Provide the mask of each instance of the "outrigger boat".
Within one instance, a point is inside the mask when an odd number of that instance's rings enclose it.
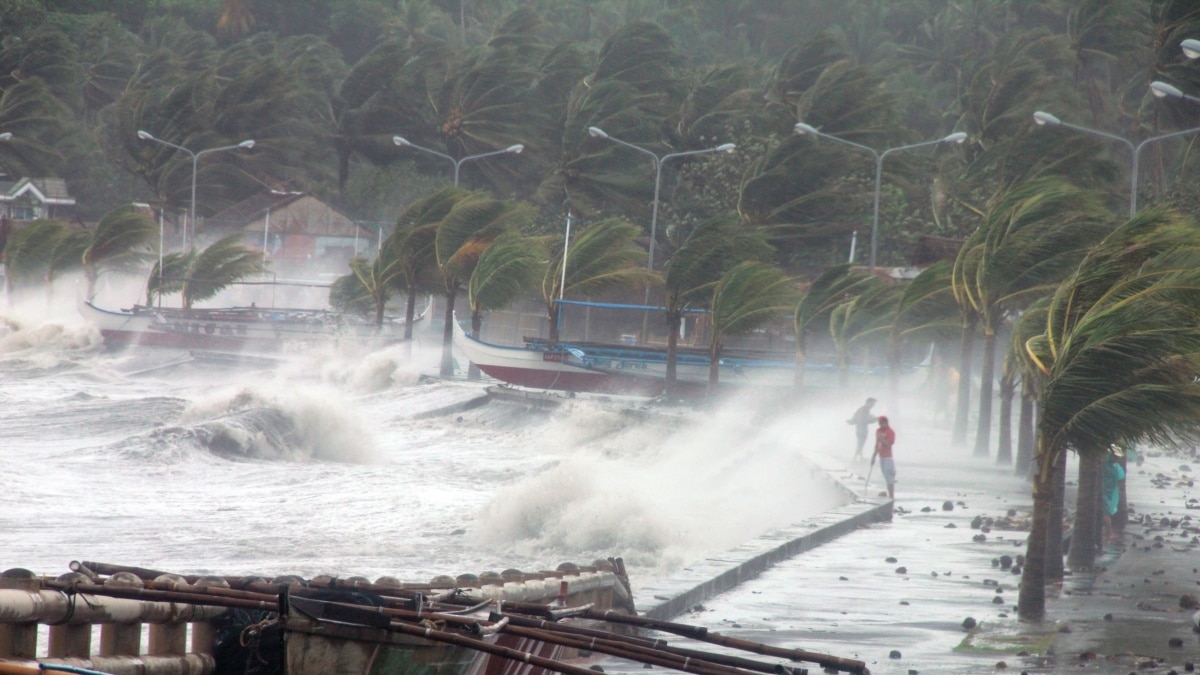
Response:
[[[254,307],[200,308],[187,309],[138,306],[117,311],[104,309],[86,300],[80,303],[79,313],[98,327],[107,344],[118,346],[134,345],[186,349],[228,351],[276,351],[285,344],[296,343],[315,344],[350,339],[372,343],[385,344],[402,340],[404,333],[404,319],[386,319],[381,327],[359,318],[327,310]],[[423,311],[416,320],[425,316]]]
[[[503,346],[482,341],[465,332],[456,320],[454,327],[454,347],[487,375],[512,385],[537,389],[656,397],[665,393],[666,348],[581,342],[551,342],[531,338],[521,347]],[[729,350],[718,362],[720,387],[753,387],[783,390],[794,386],[795,360],[790,355],[777,352],[756,352]],[[703,350],[678,348],[676,359],[677,393],[682,396],[700,396],[707,391],[712,358]],[[834,388],[842,376],[838,365],[807,363],[805,367],[805,386],[811,388]],[[848,369],[847,376],[853,379],[870,378],[881,382],[888,374],[887,367],[867,368],[854,366]],[[909,366],[904,369],[902,388],[911,388],[921,378],[921,367]]]
[[[373,583],[363,578],[338,578],[181,576],[142,568],[72,561],[71,572],[51,579],[17,568],[0,574],[0,675],[36,675],[59,670],[92,675],[131,675],[143,673],[342,675],[595,675],[584,660],[595,653],[701,675],[805,675],[809,671],[793,662],[811,662],[830,672],[868,673],[862,661],[728,638],[699,627],[637,616],[621,558],[609,558],[584,568],[566,562],[555,570],[525,575],[517,570],[435,578],[424,584],[405,584],[386,576]],[[781,660],[782,664],[670,645],[664,639],[647,639],[635,635],[642,627]],[[37,655],[38,630],[43,625],[49,629],[47,654]],[[101,625],[99,651],[93,652],[91,640],[94,628]],[[149,624],[148,653],[142,653],[144,624]]]

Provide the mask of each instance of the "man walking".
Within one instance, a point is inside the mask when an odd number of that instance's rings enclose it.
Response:
[[[878,427],[876,434],[876,444],[871,460],[873,466],[877,455],[880,461],[881,471],[886,481],[888,498],[894,500],[894,493],[895,471],[892,449],[895,441],[895,432],[890,426],[887,416],[878,416]]]
[[[873,398],[867,398],[863,406],[857,409],[851,418],[847,420],[847,423],[855,426],[857,441],[856,449],[852,461],[863,459],[863,449],[868,436],[869,425],[875,422],[877,418],[871,414],[871,410],[877,400]]]

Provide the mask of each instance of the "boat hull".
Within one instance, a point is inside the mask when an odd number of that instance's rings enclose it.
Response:
[[[667,368],[665,349],[634,346],[533,342],[524,347],[508,347],[484,342],[469,335],[455,321],[454,336],[456,349],[487,375],[513,385],[537,389],[635,395],[655,397],[664,394]],[[783,391],[795,387],[795,362],[778,354],[760,357],[738,353],[719,360],[718,383],[724,389],[743,388]],[[887,368],[849,369],[844,373],[834,365],[807,364],[804,372],[806,389],[831,389],[850,383],[881,383],[887,379]],[[683,397],[704,396],[708,391],[711,361],[707,355],[691,350],[682,350],[677,354],[675,395]],[[909,367],[902,376],[901,389],[909,390],[923,377],[922,369]]]
[[[388,322],[381,330],[369,324],[337,322],[333,313],[306,310],[243,308],[189,310],[140,307],[127,311],[110,311],[85,301],[80,306],[80,313],[98,328],[107,345],[118,347],[139,346],[199,350],[276,352],[283,345],[328,343],[346,340],[382,345],[403,340],[403,323]]]

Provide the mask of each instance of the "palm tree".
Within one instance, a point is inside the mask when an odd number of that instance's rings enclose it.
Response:
[[[839,381],[844,388],[849,382],[849,369],[851,358],[857,348],[886,347],[887,336],[894,323],[903,287],[873,276],[859,294],[835,307],[830,314],[830,334],[838,353]]]
[[[220,239],[194,255],[191,260],[181,288],[182,304],[185,309],[191,309],[196,302],[202,302],[215,296],[227,287],[244,278],[261,275],[265,269],[261,252],[247,248],[241,244],[243,237],[240,233]]]
[[[1193,433],[1200,425],[1200,387],[1195,378],[1200,359],[1200,229],[1194,222],[1173,212],[1153,208],[1137,215],[1100,242],[1056,292],[1048,310],[1045,332],[1027,343],[1026,349],[1047,380],[1040,396],[1033,518],[1017,611],[1023,620],[1040,620],[1045,614],[1045,583],[1050,505],[1053,492],[1053,466],[1072,448],[1083,458],[1102,455],[1112,443],[1126,445],[1142,441],[1163,442],[1180,433]],[[1075,537],[1083,538],[1080,551],[1094,556],[1095,510],[1077,513]],[[1081,494],[1080,506],[1095,502],[1097,494]],[[1091,566],[1089,560],[1079,560],[1081,568]]]
[[[187,252],[174,252],[165,254],[160,261],[156,261],[147,279],[146,292],[147,306],[159,305],[165,295],[181,292],[188,275],[188,271],[195,256],[195,250]]]
[[[946,261],[941,261],[926,268],[911,281],[903,287],[888,336],[889,386],[893,399],[897,398],[903,347],[914,342],[931,345],[950,340],[959,324],[959,313],[953,294],[951,279],[952,265]]]
[[[864,272],[854,270],[850,263],[831,267],[822,273],[803,294],[796,307],[793,318],[797,347],[794,381],[794,391],[798,396],[803,392],[809,340],[818,331],[828,335],[830,315],[834,308],[859,294],[866,288],[871,277]]]
[[[538,240],[509,232],[500,236],[491,243],[480,256],[467,283],[467,298],[471,313],[471,330],[474,337],[481,338],[482,320],[484,311],[501,309],[507,306],[531,289],[544,277],[547,264],[546,253]]]
[[[112,210],[102,218],[92,232],[91,240],[81,256],[87,283],[86,296],[89,300],[94,296],[95,284],[101,272],[106,270],[121,274],[136,274],[142,271],[151,258],[151,246],[157,242],[159,233],[158,226],[150,217],[133,205],[128,205]]]
[[[668,396],[675,394],[677,349],[681,323],[685,312],[696,303],[704,304],[711,295],[713,285],[730,269],[743,261],[767,259],[772,251],[760,231],[745,227],[737,214],[727,214],[703,222],[690,232],[687,237],[666,262],[663,280],[665,291],[664,303],[668,333],[665,387]]]
[[[1074,267],[1093,243],[1111,229],[1111,218],[1098,193],[1080,189],[1060,178],[1044,178],[1024,182],[1002,195],[989,210],[978,230],[968,240],[957,258],[954,278],[960,307],[976,316],[984,337],[979,415],[974,455],[988,456],[990,444],[996,343],[999,332],[1010,316],[1051,291]],[[964,363],[964,376],[969,372]]]
[[[765,263],[749,260],[737,264],[724,274],[713,287],[711,306],[711,317],[712,329],[709,352],[710,362],[708,394],[713,396],[719,383],[719,366],[722,347],[728,337],[746,334],[774,319],[783,315],[796,304],[796,293],[793,280],[776,267]]]
[[[10,304],[17,291],[29,288],[45,280],[60,241],[65,237],[68,231],[66,224],[61,221],[49,219],[39,219],[12,233],[7,239],[3,253],[6,276],[6,291]]]
[[[588,296],[650,283],[658,279],[657,275],[645,269],[646,250],[635,242],[642,229],[624,219],[612,218],[594,223],[580,230],[573,240],[564,243],[561,237],[550,237],[548,262],[541,283],[541,295],[546,308],[550,342],[557,342],[560,337],[559,315],[557,301],[569,295],[573,297]],[[567,246],[565,260],[562,250],[563,245]]]
[[[518,231],[532,222],[535,216],[533,208],[526,203],[495,200],[477,191],[458,201],[441,220],[436,233],[434,258],[440,280],[441,290],[446,300],[443,335],[443,346],[440,372],[441,376],[451,376],[454,370],[452,341],[453,337],[454,305],[456,296],[465,286],[481,255],[491,242],[503,234]]]
[[[436,259],[436,243],[438,228],[441,222],[457,204],[471,196],[472,192],[456,187],[448,187],[436,191],[415,200],[401,212],[384,248],[395,257],[407,295],[405,322],[405,340],[411,340],[415,314],[416,295],[442,286]]]

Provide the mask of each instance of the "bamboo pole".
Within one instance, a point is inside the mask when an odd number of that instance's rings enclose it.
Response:
[[[769,656],[797,661],[813,662],[824,668],[864,675],[869,672],[864,662],[856,660],[802,650],[782,648],[724,636],[716,633],[709,633],[706,628],[622,614],[610,611],[590,611],[584,615],[589,618],[627,624],[675,634],[710,643]]]

